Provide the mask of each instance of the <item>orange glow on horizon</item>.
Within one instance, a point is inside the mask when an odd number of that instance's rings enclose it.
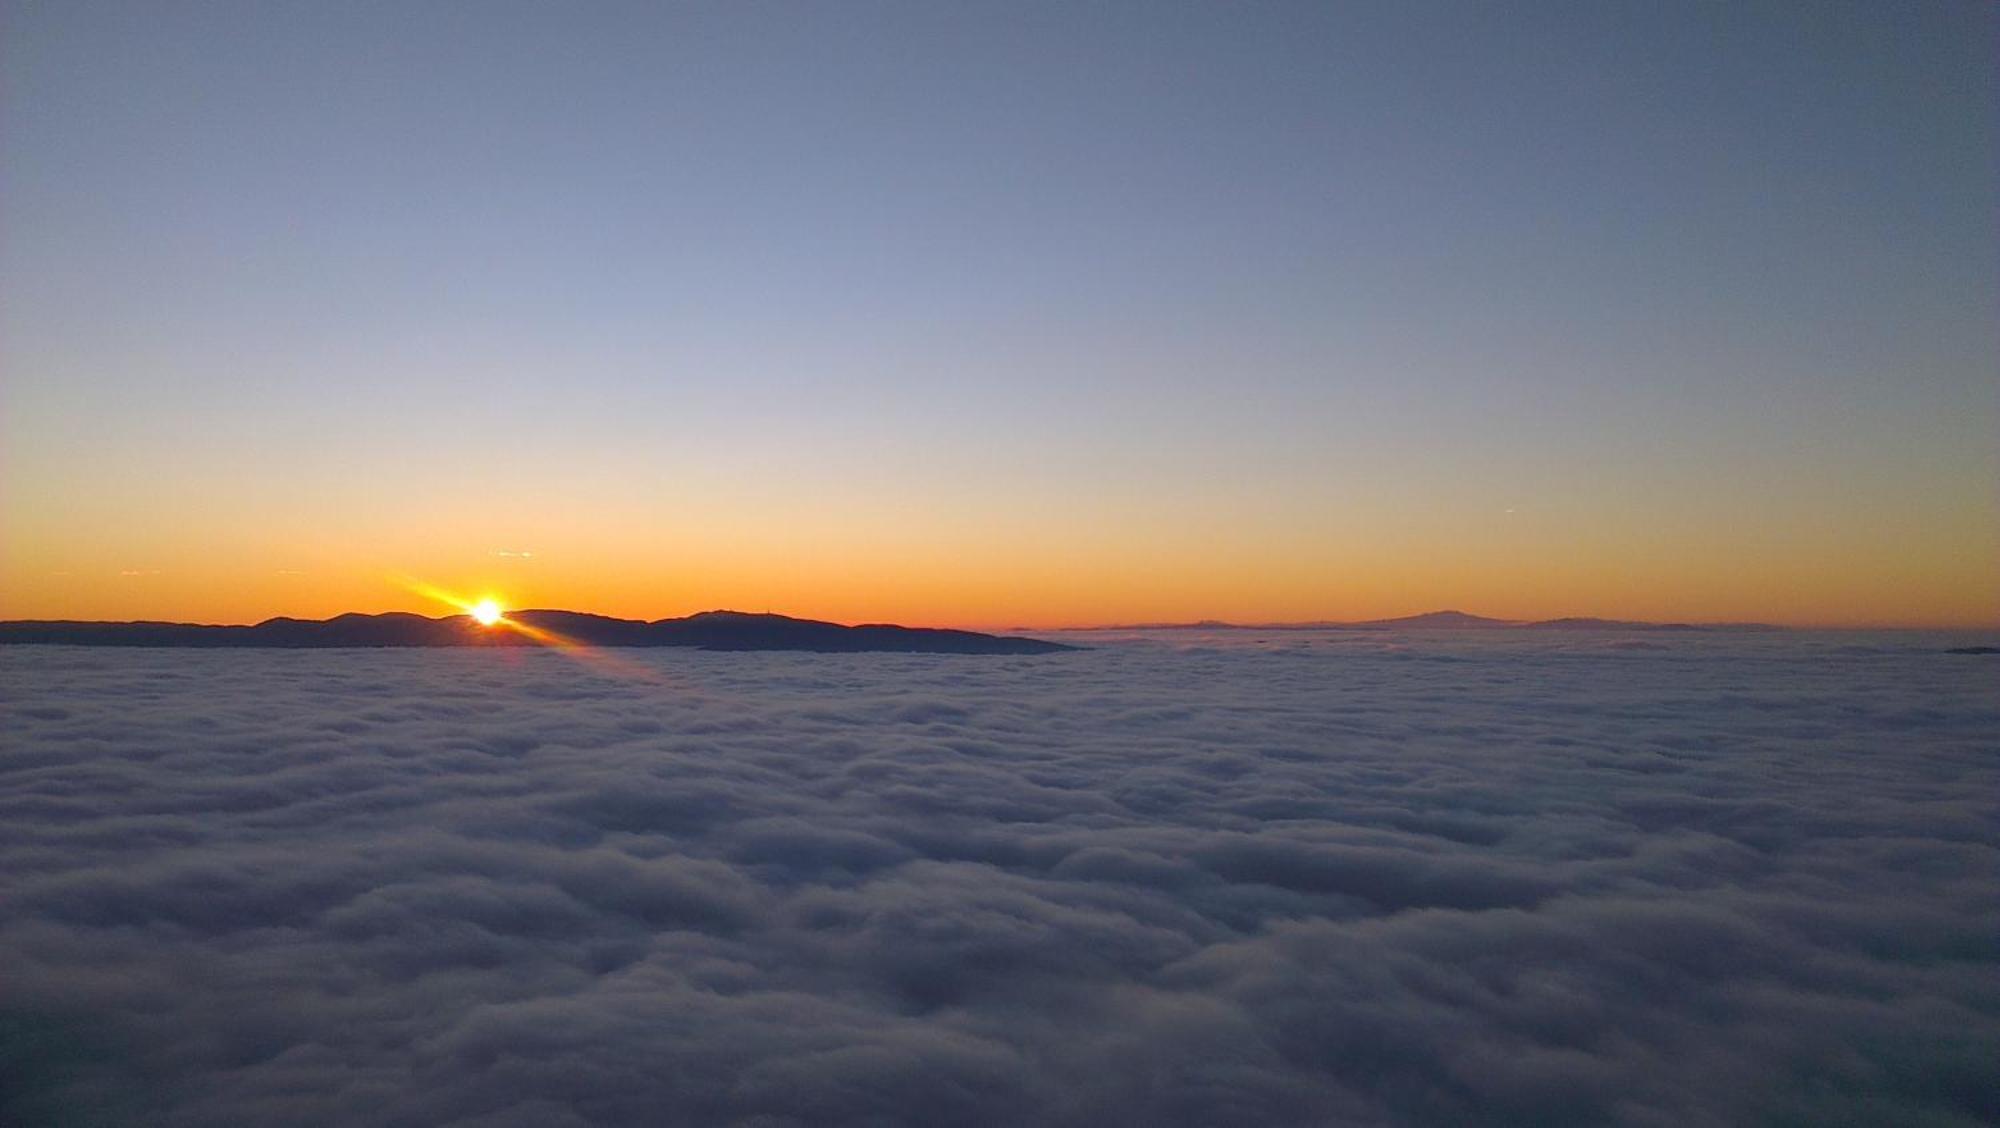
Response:
[[[719,608],[829,620],[1006,630],[1219,620],[1241,623],[1369,620],[1451,608],[1508,620],[1579,616],[1658,621],[1752,621],[1804,627],[2000,627],[2000,529],[1914,510],[1858,539],[1849,527],[1801,517],[1780,523],[1755,512],[1727,529],[1668,514],[1474,513],[1419,519],[1384,509],[1300,524],[1287,509],[1248,510],[1203,524],[1170,506],[964,513],[942,502],[907,516],[788,503],[767,514],[691,505],[652,520],[611,500],[541,507],[526,529],[482,524],[440,496],[338,540],[321,525],[239,518],[195,528],[149,518],[125,523],[94,511],[44,508],[12,522],[0,544],[0,618],[252,623],[277,615],[319,619],[351,611],[471,612],[481,598],[507,609],[560,609],[648,621]],[[450,590],[413,577],[448,578]]]
[[[1367,620],[1452,608],[1507,620],[1575,616],[1662,621],[1757,621],[1789,626],[1992,628],[2000,619],[1991,582],[1967,574],[1958,583],[1910,582],[1910,559],[1886,550],[1871,560],[1848,558],[1841,571],[1803,568],[1758,576],[1684,555],[1542,562],[1524,553],[1471,561],[1440,552],[1381,549],[1324,562],[1279,552],[1269,562],[1161,553],[1152,567],[1131,567],[1110,551],[1070,551],[1044,561],[990,554],[976,567],[944,560],[868,561],[829,559],[820,568],[742,563],[685,553],[672,570],[551,565],[534,570],[426,564],[425,571],[458,576],[457,591],[401,576],[386,584],[379,573],[324,565],[293,575],[274,569],[246,581],[173,566],[122,570],[49,569],[0,584],[0,618],[139,619],[248,623],[279,615],[319,619],[346,612],[412,611],[432,615],[440,604],[489,626],[521,626],[503,607],[560,609],[648,621],[719,608],[840,621],[983,629],[1056,629],[1212,619],[1240,623]]]

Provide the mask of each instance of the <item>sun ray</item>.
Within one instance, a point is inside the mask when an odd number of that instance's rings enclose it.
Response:
[[[457,609],[483,628],[494,627],[510,630],[541,646],[564,654],[606,675],[663,684],[671,681],[659,671],[641,663],[616,656],[604,648],[591,645],[537,625],[506,615],[498,600],[490,596],[470,598],[411,576],[396,574],[390,576],[391,581],[413,593]]]

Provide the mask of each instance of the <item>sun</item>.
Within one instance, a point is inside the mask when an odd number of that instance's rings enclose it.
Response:
[[[502,616],[502,610],[495,600],[489,598],[480,600],[471,606],[468,610],[473,619],[483,626],[490,626],[499,622]]]

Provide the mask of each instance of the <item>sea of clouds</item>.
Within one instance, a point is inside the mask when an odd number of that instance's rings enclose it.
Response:
[[[1093,649],[1037,658],[651,652],[0,650],[0,1123],[212,1125],[902,1125],[1986,1123],[2000,1112],[2000,657],[1946,653],[1951,640],[1919,635],[1174,634],[1070,636]]]

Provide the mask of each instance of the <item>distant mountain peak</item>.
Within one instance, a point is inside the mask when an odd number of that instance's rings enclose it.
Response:
[[[1473,614],[1456,609],[1447,609],[1408,616],[1368,621],[1355,625],[1373,627],[1477,629],[1516,626],[1518,621],[1492,618]]]
[[[1330,620],[1256,623],[1237,623],[1208,619],[1193,622],[1141,623],[1094,628],[1115,631],[1169,630],[1338,631],[1369,630],[1478,630],[1503,629],[1554,630],[1714,631],[1745,631],[1778,630],[1783,628],[1757,623],[1700,623],[1617,620],[1577,616],[1543,620],[1502,619],[1474,614],[1453,608],[1400,617],[1359,621],[1334,621]]]

